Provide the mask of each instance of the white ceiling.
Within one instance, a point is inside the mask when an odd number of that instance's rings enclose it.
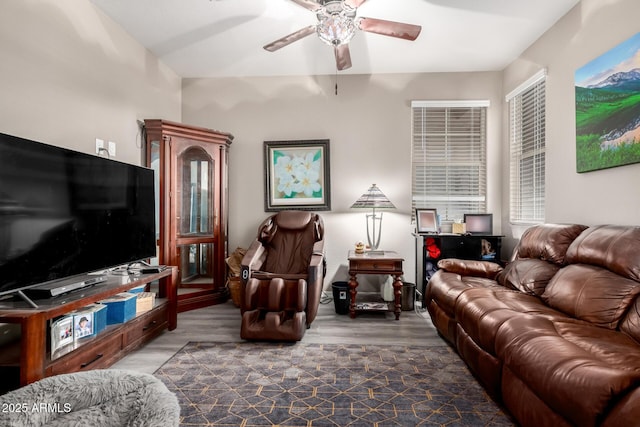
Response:
[[[317,23],[315,14],[289,0],[90,0],[182,77],[265,76],[335,74],[336,70],[333,49],[319,40],[315,33],[273,53],[264,50],[262,46],[306,26]],[[415,42],[358,31],[349,44],[353,67],[339,73],[354,74],[484,71],[502,70],[573,7],[580,0],[367,0],[358,10],[356,15],[422,25],[422,32]]]

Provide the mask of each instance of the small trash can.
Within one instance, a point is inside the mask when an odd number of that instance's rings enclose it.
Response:
[[[350,298],[350,294],[348,286],[348,282],[344,281],[337,282],[333,282],[332,285],[334,306],[337,314],[346,314],[349,312]]]
[[[406,311],[413,310],[414,306],[416,286],[414,283],[403,282],[401,297],[401,306],[402,310]]]

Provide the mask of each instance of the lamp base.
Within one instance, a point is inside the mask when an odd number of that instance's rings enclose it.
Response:
[[[367,230],[367,238],[369,246],[372,250],[376,250],[379,246],[381,234],[382,216],[382,212],[377,216],[374,207],[372,214],[366,214]],[[377,227],[375,226],[377,221]],[[371,221],[371,227],[370,224],[370,219]]]

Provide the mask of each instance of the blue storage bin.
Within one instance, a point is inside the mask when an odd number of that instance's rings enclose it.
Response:
[[[129,293],[133,293],[138,294],[144,292],[146,285],[139,285],[141,286],[134,287],[127,291]]]
[[[93,304],[90,306],[94,313],[94,334],[98,334],[106,328],[107,324],[107,314],[108,306],[101,304]]]
[[[135,317],[136,311],[136,303],[137,295],[133,293],[126,292],[120,293],[99,302],[107,306],[107,325],[123,323],[128,321]]]

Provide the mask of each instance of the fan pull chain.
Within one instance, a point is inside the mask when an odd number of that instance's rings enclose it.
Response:
[[[335,94],[337,97],[338,93],[338,70],[336,66],[335,83]]]

